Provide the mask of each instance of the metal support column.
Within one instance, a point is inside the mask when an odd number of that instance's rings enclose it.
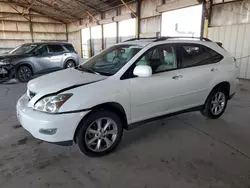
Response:
[[[89,57],[92,57],[93,55],[93,51],[92,38],[92,34],[91,27],[89,28],[90,34],[90,38],[89,43],[90,41],[89,52]]]
[[[121,42],[119,40],[119,25],[118,24],[120,23],[116,22],[116,43],[117,43]],[[117,9],[116,7],[116,15],[117,17],[120,13],[119,10],[119,6]]]
[[[65,24],[66,32],[66,40],[68,43],[68,28],[67,24]]]
[[[101,50],[104,50],[105,47],[104,44],[105,46],[104,41],[104,32],[103,23],[101,26],[101,33],[102,37],[101,42]],[[101,16],[101,20],[104,19],[104,14],[102,11]]]
[[[140,37],[141,27],[141,23],[140,25],[141,21],[141,0],[137,0],[136,9],[137,18],[136,19],[136,37],[139,38]]]
[[[206,0],[202,0],[202,11],[201,22],[200,37],[203,37],[204,31],[204,25],[205,19],[206,5]]]
[[[32,18],[33,17],[29,16],[29,30],[30,28],[31,38],[32,42],[34,42],[34,34],[33,29]],[[30,9],[29,11],[29,15],[30,15]]]

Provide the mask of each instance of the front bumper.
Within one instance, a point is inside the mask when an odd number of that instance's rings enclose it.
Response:
[[[27,95],[25,93],[18,101],[16,106],[17,116],[18,119],[23,128],[25,129],[32,134],[35,138],[49,142],[58,143],[64,142],[68,142],[73,140],[76,129],[81,120],[88,112],[89,111],[80,112],[76,113],[60,114],[50,114],[37,111],[36,111],[32,108],[28,107],[29,100]],[[42,129],[56,129],[56,132],[52,135],[51,135],[46,134],[38,132]]]

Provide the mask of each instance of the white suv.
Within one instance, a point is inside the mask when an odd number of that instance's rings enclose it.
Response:
[[[46,75],[33,80],[28,83],[27,93],[20,98],[17,104],[17,116],[22,126],[38,139],[59,144],[70,144],[77,143],[81,152],[89,156],[101,156],[109,153],[114,150],[121,140],[124,129],[130,129],[138,125],[157,118],[195,110],[199,110],[206,117],[215,119],[220,117],[227,106],[227,102],[235,93],[238,82],[239,69],[235,59],[218,44],[203,38],[195,39],[167,37],[160,38],[134,39],[113,46],[96,55],[80,66]]]

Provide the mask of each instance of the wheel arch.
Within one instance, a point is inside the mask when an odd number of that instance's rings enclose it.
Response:
[[[88,114],[84,116],[78,125],[75,131],[73,140],[76,141],[76,137],[78,132],[81,127],[82,122],[91,114],[98,110],[108,110],[115,113],[116,114],[120,117],[123,123],[123,127],[124,129],[128,129],[128,125],[126,112],[125,111],[122,105],[116,102],[109,102],[101,104],[95,106],[90,109],[92,109]]]
[[[67,57],[69,58],[65,59],[63,66],[65,69],[66,67],[66,63],[69,61],[73,61],[75,63],[75,67],[77,65],[76,62],[77,61],[73,58],[71,57]]]
[[[34,74],[34,69],[31,63],[29,62],[22,62],[18,64],[15,68],[16,72],[15,70],[16,73],[21,66],[26,66],[30,68],[31,69],[32,77]]]
[[[218,88],[222,88],[225,89],[227,96],[228,98],[230,95],[230,83],[226,81],[222,82],[216,85],[213,90]]]
[[[228,99],[230,95],[230,83],[226,81],[222,81],[224,82],[221,82],[214,86],[212,90],[210,92],[208,96],[215,90],[219,88],[223,88],[226,92],[227,96]]]

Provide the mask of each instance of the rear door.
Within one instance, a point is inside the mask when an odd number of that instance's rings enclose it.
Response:
[[[61,46],[63,45],[57,44],[52,44],[48,45],[50,66],[51,69],[59,69],[63,68],[64,64],[63,66],[63,58],[65,51],[63,47]]]
[[[182,95],[183,104],[185,109],[198,106],[203,105],[208,95],[211,90],[212,85],[218,76],[218,62],[224,57],[211,49],[205,46],[198,44],[190,43],[192,44],[178,44],[177,50],[177,54],[181,57],[180,74],[182,78],[180,81],[182,86],[186,86],[184,91]]]

